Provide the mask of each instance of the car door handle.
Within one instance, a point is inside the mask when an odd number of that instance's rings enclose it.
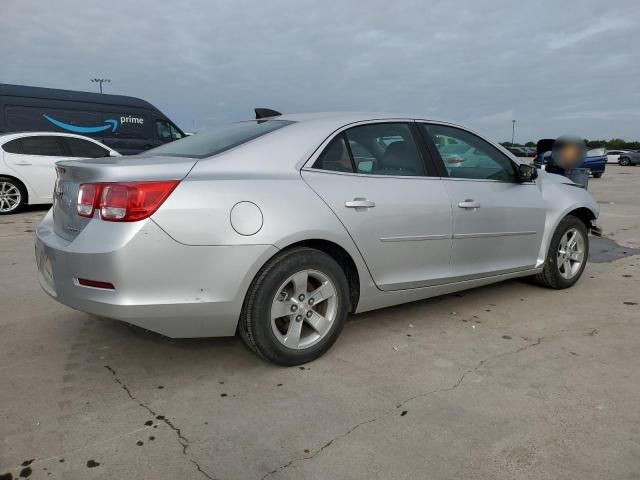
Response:
[[[16,162],[15,165],[20,166],[29,166],[33,164],[26,162],[25,162]]]
[[[350,208],[370,208],[375,207],[375,202],[360,198],[355,198],[354,200],[350,201],[345,201],[345,207]]]
[[[467,200],[458,203],[458,207],[466,209],[475,209],[480,208],[480,203],[471,199],[465,199]]]

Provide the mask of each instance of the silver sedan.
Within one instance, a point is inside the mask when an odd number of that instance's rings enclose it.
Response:
[[[349,313],[357,313],[529,275],[548,288],[570,288],[580,277],[587,263],[589,231],[598,233],[598,206],[589,193],[566,178],[524,165],[501,147],[460,126],[402,116],[366,114],[308,114],[279,116],[236,123],[165,145],[138,156],[58,162],[53,207],[37,229],[36,254],[41,287],[58,302],[91,314],[117,319],[172,337],[231,336],[238,332],[254,352],[282,366],[305,363],[323,354],[335,342]],[[448,153],[457,144],[454,160]]]

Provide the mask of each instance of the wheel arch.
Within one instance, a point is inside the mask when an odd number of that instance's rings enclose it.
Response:
[[[8,178],[18,183],[19,183],[26,195],[26,198],[24,204],[27,205],[29,204],[29,200],[31,196],[31,193],[29,187],[26,182],[25,182],[19,178],[12,174],[0,173],[0,177]]]
[[[350,306],[349,310],[351,313],[355,312],[359,301],[361,288],[359,271],[355,261],[350,253],[339,244],[329,240],[318,238],[309,238],[311,239],[300,240],[289,244],[281,248],[277,255],[297,247],[303,247],[312,248],[322,252],[333,258],[342,268],[346,275],[349,288]]]
[[[575,216],[583,222],[588,232],[592,231],[599,236],[600,229],[592,222],[597,219],[597,212],[590,208],[591,207],[573,203],[574,204],[547,218],[547,226],[545,229],[544,239],[539,253],[537,267],[543,267],[553,235],[561,221],[570,215]]]
[[[595,213],[588,208],[584,207],[580,207],[569,211],[561,218],[565,218],[570,215],[574,216],[580,219],[585,225],[588,233],[592,227],[592,221],[597,218]]]

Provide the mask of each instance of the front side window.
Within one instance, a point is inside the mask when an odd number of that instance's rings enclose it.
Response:
[[[35,136],[31,137],[23,137],[21,141],[24,154],[30,155],[53,156],[65,156],[63,149],[58,137],[54,136]]]
[[[64,140],[66,143],[72,157],[87,158],[97,158],[109,156],[109,151],[106,149],[90,141],[79,139],[80,138],[65,137]]]
[[[313,168],[336,171],[352,172],[373,175],[406,176],[425,176],[425,170],[424,162],[413,137],[410,127],[404,123],[378,123],[349,128],[332,140],[315,162]]]
[[[516,180],[514,165],[509,158],[489,143],[474,134],[458,128],[441,125],[420,124],[426,135],[431,137],[441,157],[449,176],[453,178],[480,179],[487,179],[511,182]]]
[[[173,156],[195,158],[204,158],[218,154],[293,123],[285,120],[258,120],[234,123],[212,130],[185,137],[179,140],[145,151],[145,155]]]
[[[171,131],[168,122],[158,120],[156,123],[156,128],[158,136],[161,140],[167,142],[172,140],[171,135]]]
[[[183,138],[184,136],[173,124],[169,124],[169,128],[172,140],[177,140]]]

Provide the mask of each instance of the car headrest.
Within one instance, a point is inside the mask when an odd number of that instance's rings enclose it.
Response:
[[[385,151],[383,159],[383,167],[386,169],[394,169],[414,172],[416,165],[415,159],[410,150],[404,141],[397,141],[390,144]]]

